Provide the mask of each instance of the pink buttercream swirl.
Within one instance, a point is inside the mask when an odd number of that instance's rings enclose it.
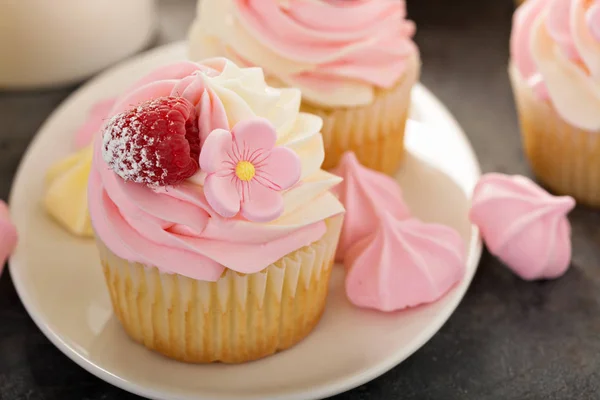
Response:
[[[192,57],[204,58],[212,56],[225,55],[247,65],[254,65],[264,68],[267,75],[276,78],[287,86],[302,88],[304,99],[319,104],[334,106],[363,105],[372,101],[374,88],[390,88],[398,82],[418,54],[418,50],[412,39],[415,33],[415,24],[407,19],[405,0],[357,0],[353,1],[331,0],[206,0],[201,3],[199,19],[193,25],[190,37],[190,48]]]
[[[262,41],[285,58],[302,63],[307,63],[315,65],[314,71],[300,73],[296,78],[307,84],[320,82],[321,78],[346,80],[350,79],[363,80],[380,87],[391,87],[404,72],[408,56],[415,53],[416,47],[411,39],[415,32],[415,26],[413,22],[406,20],[406,9],[405,2],[401,0],[316,1],[312,0],[291,0],[283,2],[272,0],[236,0],[237,13],[241,22]]]
[[[535,59],[532,41],[538,20],[542,18],[543,27],[565,57],[575,64],[582,66],[586,72],[597,77],[600,72],[600,65],[595,65],[600,54],[591,57],[582,52],[583,48],[589,51],[589,39],[594,39],[600,47],[600,0],[530,0],[523,4],[515,13],[513,21],[513,30],[511,40],[511,57],[517,68],[523,77],[541,97],[548,98],[548,92],[544,81],[545,77],[540,72],[539,67]]]
[[[227,268],[243,273],[258,272],[287,254],[318,240],[327,230],[323,220],[312,215],[311,223],[294,222],[292,217],[269,225],[251,222],[241,217],[229,218],[222,217],[209,204],[204,194],[202,183],[207,175],[203,171],[177,186],[153,188],[123,180],[108,168],[102,157],[102,134],[95,137],[93,164],[89,180],[89,209],[96,234],[112,252],[124,259],[158,267],[162,272],[179,274],[199,280],[216,281]],[[200,137],[203,143],[214,129],[229,130],[232,116],[228,117],[223,102],[207,82],[207,77],[221,76],[229,63],[223,59],[208,60],[202,65],[189,62],[181,62],[158,70],[134,85],[130,92],[118,100],[111,113],[113,115],[154,98],[169,96],[182,96],[194,104],[199,112]],[[242,111],[250,112],[245,104]],[[271,89],[266,89],[268,94],[272,95]],[[333,214],[339,213],[340,207]]]
[[[102,100],[93,105],[85,122],[75,133],[74,140],[74,147],[77,149],[82,149],[87,146],[93,141],[93,137],[101,131],[108,118],[109,114],[115,103],[116,99],[111,98],[109,99]]]

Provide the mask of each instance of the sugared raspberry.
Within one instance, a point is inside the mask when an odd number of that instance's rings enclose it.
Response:
[[[200,143],[197,113],[192,103],[181,97],[162,97],[145,103],[115,116],[108,122],[103,133],[103,158],[113,171],[125,180],[155,186],[174,185],[193,175],[199,168],[198,163],[200,151]]]

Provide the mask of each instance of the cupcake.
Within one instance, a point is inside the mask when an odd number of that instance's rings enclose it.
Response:
[[[579,202],[592,206],[600,207],[600,1],[576,0],[559,1],[539,0],[528,0],[515,13],[511,43],[511,57],[510,74],[520,120],[525,151],[535,174],[541,182],[559,194],[574,196]]]
[[[117,102],[101,135],[95,136],[88,192],[89,210],[103,269],[116,316],[131,337],[148,348],[180,361],[199,363],[218,362],[239,363],[261,358],[290,347],[307,336],[318,322],[325,305],[330,274],[343,220],[344,207],[329,190],[341,179],[320,169],[324,156],[320,117],[299,112],[301,95],[298,89],[275,89],[267,86],[260,68],[240,68],[227,59],[211,59],[198,64],[187,61],[164,67],[145,78]]]
[[[349,150],[354,152],[361,163],[369,168],[388,173],[396,171],[403,156],[405,123],[409,113],[411,87],[418,81],[420,70],[420,56],[412,39],[416,26],[406,19],[405,2],[400,0],[370,0],[352,1],[332,0],[314,1],[298,0],[280,1],[204,0],[199,2],[198,16],[192,27],[189,37],[190,55],[194,60],[223,55],[242,65],[262,67],[270,84],[277,87],[299,87],[302,91],[301,110],[320,116],[324,122],[322,131],[326,155],[323,167],[329,170],[337,165],[343,153]]]

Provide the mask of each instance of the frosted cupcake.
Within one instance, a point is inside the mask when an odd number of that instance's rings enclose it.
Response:
[[[237,0],[204,0],[199,2],[197,18],[192,27],[189,40],[191,58],[195,60],[216,56],[225,56],[243,65],[254,65],[264,68],[269,82],[275,86],[301,88],[303,97],[302,110],[321,116],[324,120],[323,133],[326,156],[323,167],[327,169],[335,167],[346,150],[353,151],[362,164],[370,168],[389,173],[395,172],[402,158],[404,149],[403,142],[405,124],[409,111],[411,89],[419,78],[420,60],[417,48],[411,39],[416,27],[407,19],[404,0],[370,0],[352,1],[330,0],[249,1]]]
[[[136,341],[171,358],[189,362],[215,362],[238,363],[261,358],[294,345],[313,330],[324,310],[330,273],[342,223],[343,207],[329,191],[340,179],[320,169],[324,156],[319,117],[299,112],[300,91],[296,89],[274,89],[266,85],[260,68],[240,68],[226,59],[211,59],[199,64],[183,62],[157,70],[118,102],[102,134],[95,137],[93,162],[89,180],[89,210],[114,311],[127,332]]]
[[[515,13],[511,43],[511,60],[510,73],[518,109],[525,152],[537,177],[552,190],[560,194],[571,195],[580,202],[593,206],[600,206],[600,1],[578,0],[555,1],[545,0],[528,0]]]

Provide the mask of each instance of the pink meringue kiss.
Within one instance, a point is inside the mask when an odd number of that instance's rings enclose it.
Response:
[[[372,170],[361,165],[353,152],[345,152],[338,166],[331,172],[343,178],[343,182],[338,185],[332,190],[346,209],[344,223],[336,256],[337,261],[343,261],[349,247],[358,241],[375,232],[382,212],[388,212],[396,219],[405,219],[410,217],[410,212],[403,199],[400,187],[394,179],[382,173]]]
[[[521,176],[507,176],[502,174],[493,173],[482,176],[474,191],[470,213],[470,220],[479,227],[482,236],[490,252],[496,256],[524,280],[547,279],[556,278],[564,274],[570,265],[571,255],[571,228],[566,215],[575,207],[575,200],[569,196],[553,196],[541,188],[528,178]]]
[[[17,236],[17,232],[15,227],[11,221],[8,208],[5,202],[0,200],[0,274],[1,274],[7,259],[11,254],[16,246],[18,237]]]
[[[450,227],[437,224],[429,224],[413,219],[399,221],[386,212],[382,217],[376,233],[356,243],[348,252],[345,263],[348,268],[346,280],[346,292],[349,299],[355,306],[389,312],[432,302],[439,299],[452,287],[463,278],[466,268],[466,247],[460,235]]]

